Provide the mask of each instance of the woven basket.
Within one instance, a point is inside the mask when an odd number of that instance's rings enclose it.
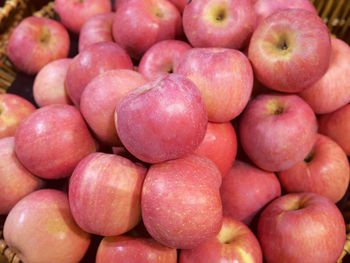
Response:
[[[54,5],[53,1],[49,2],[44,0],[44,6],[43,1],[23,0],[6,0],[5,5],[0,10],[0,93],[6,92],[15,79],[17,73],[15,68],[7,56],[6,51],[7,42],[12,31],[19,22],[25,17],[32,15],[42,17],[55,18]],[[350,0],[310,0],[316,8],[320,16],[328,26],[330,32],[334,35],[350,44]],[[347,233],[347,240],[345,244],[344,250],[338,262],[350,262],[349,258],[350,250],[350,197],[344,201],[344,204],[341,208],[346,223]],[[0,216],[0,263],[4,263],[1,255],[5,256],[8,262],[13,263],[17,263],[21,262],[19,258],[13,250],[7,247],[2,235],[2,230],[5,218]]]

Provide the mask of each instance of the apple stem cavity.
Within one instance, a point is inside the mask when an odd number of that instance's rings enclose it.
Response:
[[[267,105],[270,114],[273,115],[279,115],[283,114],[285,110],[284,111],[284,107],[280,105],[279,101],[273,100],[271,101],[267,104],[268,106]]]
[[[43,44],[44,44],[48,43],[51,35],[50,31],[46,25],[42,28],[42,29],[39,36],[39,42]]]
[[[314,154],[315,154],[313,150],[306,156],[306,158],[304,160],[305,163],[309,163],[313,160],[314,156]]]

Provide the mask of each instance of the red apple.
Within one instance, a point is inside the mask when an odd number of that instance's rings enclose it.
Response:
[[[318,81],[304,90],[299,94],[312,108],[316,114],[324,114],[333,112],[350,102],[350,78],[348,74],[350,71],[350,48],[348,44],[339,39],[333,38],[331,39],[332,47],[332,53],[330,65],[325,75]]]
[[[259,167],[268,171],[280,171],[289,169],[299,162],[302,161],[311,150],[316,139],[317,131],[317,121],[314,113],[309,105],[296,95],[278,94],[264,94],[257,97],[250,102],[241,117],[239,127],[240,142],[245,152],[252,161]]]
[[[10,37],[7,46],[7,50],[8,56],[14,65],[20,70],[28,74],[35,74],[45,65],[54,60],[67,57],[69,51],[70,41],[68,33],[64,27],[58,22],[49,18],[37,17],[29,17],[22,20],[20,24],[15,28]]]
[[[55,0],[55,10],[59,16],[61,23],[71,31],[75,33],[79,33],[82,27],[87,20],[91,17],[95,15],[104,13],[111,12],[111,8],[112,8],[110,0]]]
[[[221,229],[217,236],[202,244],[192,249],[185,250],[181,250],[179,263],[220,263],[224,262],[241,263],[262,263],[263,261],[262,252],[258,240],[248,227],[239,221],[229,217],[224,217]]]
[[[231,123],[210,123],[209,121],[207,128],[205,136],[203,140],[199,146],[195,151],[196,154],[204,156],[211,160],[216,164],[220,171],[222,176],[225,176],[232,166],[235,160],[237,152],[237,138],[235,130]]]
[[[132,58],[140,58],[151,46],[160,41],[168,39],[173,39],[182,33],[182,22],[180,13],[174,5],[167,0],[131,0],[122,5],[117,9],[113,27],[113,34],[115,41],[128,51]]]
[[[183,18],[183,25],[185,34],[193,47],[218,47],[238,49],[242,49],[248,44],[255,27],[256,17],[253,3],[249,0],[203,0],[199,1],[192,1],[184,7]]]
[[[64,59],[59,59],[51,62],[42,68],[36,76],[33,86],[33,92],[34,98],[36,103],[41,107],[52,104],[72,104],[64,85],[67,72],[69,66],[72,60],[71,58],[66,58]]]
[[[131,0],[115,0],[114,2],[114,6],[113,7],[115,11],[118,10],[118,9],[121,5],[130,1]]]
[[[191,46],[185,42],[177,40],[165,40],[155,44],[150,48],[146,52],[143,56],[139,64],[138,68],[138,72],[142,74],[145,78],[149,80],[153,80],[157,78],[173,72],[178,62],[181,57],[187,50],[191,49]]]
[[[254,73],[261,83],[271,89],[290,93],[299,92],[319,80],[326,72],[330,63],[331,51],[331,45],[329,33],[327,27],[320,17],[312,12],[301,9],[289,9],[278,11],[267,18],[255,30],[250,42],[248,55],[254,69]]]
[[[95,15],[91,17],[85,22],[80,31],[79,38],[79,48],[78,46],[79,52],[85,50],[89,46],[93,44],[98,42],[109,41],[113,41],[112,28],[113,23],[115,15],[115,13],[109,12],[111,13],[106,13]]]
[[[327,263],[336,262],[343,250],[346,237],[346,230],[343,216],[337,207],[328,199],[320,195],[312,193],[298,193],[294,194],[287,194],[275,200],[267,206],[260,217],[258,227],[258,236],[266,262],[273,263],[316,263]]]
[[[119,236],[115,237],[105,237],[101,242],[98,249],[96,257],[96,263],[115,262],[142,263],[177,263],[177,253],[176,249],[166,247],[160,244],[154,240],[150,238],[137,238],[126,236]]]
[[[81,95],[87,84],[96,76],[109,70],[116,69],[133,69],[133,65],[131,59],[125,51],[118,44],[111,42],[100,42],[92,45],[76,56],[72,61],[68,69],[65,84],[68,94],[76,106],[79,106]]]
[[[142,217],[146,228],[152,237],[165,246],[184,249],[188,249],[193,248],[207,241],[212,238],[219,232],[222,222],[222,208],[219,189],[221,182],[221,175],[214,163],[205,157],[194,155],[187,155],[186,157],[164,162],[159,164],[155,164],[150,167],[143,185],[141,202],[142,210]]]
[[[242,112],[250,97],[253,85],[253,73],[252,68],[246,56],[239,51],[230,49],[216,48],[193,48],[185,53],[181,58],[175,69],[175,73],[183,74],[194,82],[200,90],[205,102],[208,113],[208,120],[214,122],[227,122],[238,116]]]
[[[0,193],[0,214],[7,214],[17,202],[25,196],[41,187],[43,185],[43,181],[33,175],[26,169],[23,166],[18,160],[15,154],[14,149],[14,137],[8,137],[0,139],[0,189],[2,189]]]
[[[4,229],[4,238],[7,245],[15,250],[18,257],[24,262],[76,263],[82,259],[87,250],[90,243],[90,236],[79,228],[74,221],[70,211],[67,195],[57,190],[48,189],[36,191],[30,194],[17,203],[6,218]]]
[[[14,94],[0,94],[0,138],[14,136],[17,128],[23,119],[36,110],[35,106],[25,99],[21,97]]]
[[[203,100],[199,90],[191,81],[182,75],[174,74],[169,74],[168,76],[162,77],[133,90],[125,97],[121,100],[117,106],[115,120],[118,134],[123,144],[129,152],[142,161],[150,163],[156,163],[181,157],[193,152],[199,145],[202,141],[205,135],[207,124],[207,114]]]
[[[96,145],[79,111],[73,106],[61,104],[55,104],[40,108],[34,112],[24,120],[22,121],[15,134],[15,151],[18,158],[23,165],[34,174],[42,178],[51,179],[56,179],[70,176],[78,162],[86,156],[96,150]]]
[[[224,215],[229,216],[243,222],[247,225],[249,225],[257,214],[270,202],[281,195],[281,186],[275,174],[271,172],[267,172],[257,168],[247,163],[236,160],[232,168],[223,179],[222,185],[220,190],[221,194]]]

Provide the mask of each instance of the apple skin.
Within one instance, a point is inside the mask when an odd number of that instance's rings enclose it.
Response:
[[[91,17],[85,22],[80,31],[79,38],[78,48],[80,52],[84,50],[89,46],[93,44],[98,42],[109,41],[113,42],[112,27],[115,15],[115,13],[109,12],[111,13],[106,13],[95,15]]]
[[[262,252],[258,240],[248,227],[241,222],[230,217],[224,217],[221,229],[217,236],[193,249],[181,250],[179,263],[214,263],[229,262],[236,263],[234,262],[247,263],[262,263],[263,261]]]
[[[239,128],[240,141],[244,151],[253,162],[259,167],[268,171],[282,171],[290,168],[300,161],[304,159],[311,150],[316,139],[317,133],[317,122],[316,117],[310,106],[299,97],[293,94],[267,94],[259,95],[249,103],[240,119]]]
[[[136,165],[126,158],[112,154],[98,153],[92,153],[86,157],[78,164],[73,173],[69,183],[69,202],[73,217],[79,226],[86,232],[103,236],[116,236],[124,233],[130,230],[138,224],[141,218],[141,193],[142,185],[147,169]]]
[[[213,161],[221,172],[222,178],[226,175],[231,168],[235,160],[237,152],[237,138],[235,130],[230,122],[222,123],[214,123],[208,122],[207,128],[205,136],[203,140],[199,146],[195,151],[196,154],[204,156]]]
[[[99,140],[108,145],[115,146],[121,146],[121,143],[117,133],[114,121],[115,108],[121,99],[130,91],[142,85],[146,84],[146,80],[141,74],[131,70],[121,69],[116,70],[111,70],[97,76],[87,85],[82,94],[80,104],[80,109],[82,114],[90,127],[96,135]]]
[[[36,74],[45,65],[54,60],[67,57],[69,52],[70,42],[69,36],[67,30],[58,22],[49,18],[27,17],[21,21],[21,22],[13,31],[9,39],[7,47],[7,54],[13,64],[21,71],[28,74]]]
[[[163,40],[172,39],[182,34],[182,21],[180,13],[174,5],[167,0],[132,0],[126,2],[118,7],[117,9],[113,26],[113,34],[115,41],[129,53],[131,57],[138,59],[153,45],[158,42]]]
[[[53,104],[66,104],[71,105],[72,103],[69,97],[64,85],[68,68],[72,60],[71,58],[65,58],[53,61],[44,66],[39,72],[36,76],[33,86],[33,93],[36,104],[41,107]]]
[[[348,74],[350,70],[350,66],[349,62],[350,58],[350,48],[348,44],[339,39],[333,38],[331,39],[332,47],[332,53],[330,65],[327,71],[320,80],[305,89],[299,94],[312,108],[316,114],[325,114],[333,112],[350,102],[350,78]]]
[[[182,74],[192,80],[200,90],[205,102],[208,113],[208,120],[212,122],[226,122],[231,120],[238,116],[243,110],[247,104],[252,92],[253,84],[253,73],[252,68],[247,58],[244,54],[237,50],[222,48],[194,48],[189,50],[182,56],[175,69],[175,73]]]
[[[0,215],[7,214],[20,199],[43,186],[43,181],[39,178],[34,176],[26,169],[22,165],[17,158],[14,151],[14,137],[9,137],[0,139],[0,189],[3,189],[0,193]]]
[[[185,34],[193,47],[217,47],[237,49],[243,49],[249,42],[249,40],[255,28],[256,21],[256,17],[253,3],[249,0],[222,0],[218,1],[208,0],[203,0],[199,1],[193,1],[184,7],[183,18],[183,25]]]
[[[69,30],[74,33],[79,33],[82,27],[87,20],[94,15],[111,12],[112,6],[110,0],[55,0],[55,10],[59,16],[62,24]]]
[[[61,191],[50,189],[45,189],[34,192],[25,197],[16,204],[7,217],[4,226],[4,238],[7,245],[15,250],[18,257],[24,262],[31,262],[42,263],[46,262],[55,263],[74,263],[78,262],[82,259],[88,248],[90,243],[90,235],[79,228],[74,221],[70,211],[67,195]]]
[[[207,114],[204,102],[198,88],[187,78],[178,74],[167,74],[169,75],[157,79],[133,90],[117,104],[115,119],[118,135],[126,149],[137,158],[148,163],[158,163],[164,161],[181,157],[191,153],[199,146],[205,136],[207,125]]]
[[[120,6],[125,3],[129,2],[131,0],[115,0],[114,3],[114,7],[113,5],[114,11],[117,11]]]
[[[299,92],[318,81],[326,72],[330,63],[331,51],[331,44],[329,32],[327,27],[320,17],[312,12],[301,9],[286,9],[273,14],[265,19],[255,30],[251,39],[248,52],[248,56],[253,66],[255,75],[260,82],[267,87],[274,90],[291,93]]]
[[[25,99],[21,97],[14,94],[10,94],[0,94],[0,138],[10,137],[15,135],[16,130],[22,120],[36,110],[35,106],[31,103]]]
[[[102,263],[109,262],[122,263],[126,262],[131,263],[177,263],[177,253],[176,249],[166,247],[160,244],[151,238],[138,238],[127,236],[118,236],[116,237],[105,237],[101,242],[98,249],[96,257],[96,263]]]
[[[73,106],[61,104],[55,104],[40,108],[34,112],[20,123],[15,135],[15,152],[20,162],[31,172],[35,175],[47,179],[57,179],[70,176],[79,161],[89,154],[96,151],[96,144],[87,127],[79,111]]]
[[[275,174],[271,172],[264,171],[250,164],[237,160],[236,160],[232,168],[223,179],[222,185],[220,190],[223,208],[223,213],[225,216],[229,216],[243,222],[244,224],[249,225],[257,214],[270,202],[281,195],[281,186]]]
[[[179,60],[183,54],[187,51],[192,48],[190,45],[185,42],[178,40],[164,40],[155,44],[148,49],[141,59],[138,68],[138,72],[142,74],[147,79],[150,81],[167,74],[173,72]]]
[[[278,263],[282,262],[287,263],[332,263],[337,261],[343,250],[346,238],[346,230],[343,216],[337,207],[327,198],[317,194],[311,193],[296,193],[285,195],[275,200],[265,208],[260,217],[258,225],[258,236],[265,260],[270,263]],[[314,250],[314,254],[309,252]]]
[[[220,230],[222,222],[222,208],[219,189],[222,181],[220,172],[214,163],[205,157],[193,154],[190,154],[185,157],[152,165],[149,169],[143,185],[141,202],[143,222],[147,230],[153,238],[162,244],[169,247],[185,249],[191,249],[207,241],[215,236]]]
[[[168,0],[171,2],[177,7],[181,14],[183,13],[185,7],[189,1],[187,0]]]
[[[71,99],[76,106],[79,106],[81,95],[87,84],[96,76],[112,69],[133,69],[133,65],[130,57],[120,46],[115,43],[106,41],[108,42],[99,42],[92,45],[74,57],[68,69],[65,84],[68,93]]]

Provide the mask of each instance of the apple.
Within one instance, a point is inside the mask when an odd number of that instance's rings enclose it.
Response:
[[[105,237],[101,242],[98,248],[96,259],[96,263],[115,262],[142,263],[177,263],[177,253],[176,249],[172,248],[165,247],[154,240],[150,238],[138,238],[126,236],[118,236],[114,237]]]
[[[222,208],[219,189],[221,184],[221,176],[220,172],[213,162],[205,157],[193,154],[190,154],[185,157],[152,165],[149,169],[143,185],[141,202],[143,222],[147,230],[154,239],[164,245],[170,247],[184,249],[191,249],[213,238],[220,230],[222,222]]]
[[[15,135],[15,151],[18,158],[25,168],[26,168],[35,175],[47,179],[57,179],[70,176],[79,161],[89,154],[96,151],[96,144],[87,127],[79,111],[73,106],[62,104],[53,104],[38,109],[20,123]]]
[[[312,108],[316,114],[325,114],[333,112],[350,102],[350,79],[348,75],[350,68],[349,59],[350,61],[350,48],[348,44],[339,39],[333,38],[331,39],[332,47],[332,53],[330,65],[326,73],[322,78],[312,85],[308,87],[298,94],[312,107]]]
[[[168,73],[173,73],[174,69],[182,55],[188,50],[192,48],[188,43],[178,40],[164,40],[157,43],[148,49],[141,59],[138,68],[138,72],[142,74],[145,78],[149,80],[153,80]]]
[[[129,2],[131,0],[115,0],[114,2],[114,6],[113,7],[116,12],[120,6],[125,3]]]
[[[79,106],[81,95],[87,84],[96,76],[112,69],[133,69],[133,65],[130,56],[120,46],[115,43],[106,41],[108,42],[100,42],[93,44],[73,58],[73,59],[68,69],[65,84],[68,93],[71,99],[76,106]]]
[[[215,237],[193,249],[181,250],[179,263],[219,263],[223,262],[256,263],[262,263],[263,261],[262,252],[258,240],[248,227],[238,220],[228,217],[224,217],[220,232]]]
[[[31,103],[25,99],[17,95],[8,93],[6,94],[0,94],[0,138],[9,137],[14,136],[16,130],[22,120],[36,110],[35,106]]]
[[[36,104],[41,107],[53,104],[72,104],[64,85],[67,72],[69,66],[72,60],[71,58],[65,58],[53,61],[44,66],[39,72],[36,76],[33,86],[33,93]]]
[[[169,74],[137,88],[133,90],[117,104],[115,119],[118,135],[126,149],[137,158],[148,163],[157,163],[181,157],[191,153],[198,147],[204,138],[207,126],[207,114],[204,102],[198,88],[187,78],[178,74]]]
[[[258,236],[266,262],[273,263],[302,263],[327,263],[336,262],[343,250],[346,237],[346,232],[344,219],[339,209],[327,198],[314,193],[297,193],[285,195],[275,200],[265,208],[260,217],[258,225]]]
[[[113,41],[112,28],[113,23],[115,15],[116,14],[111,12],[109,13],[104,13],[92,16],[85,22],[80,31],[79,38],[78,48],[80,52],[84,50],[89,46],[95,43],[105,41]]]
[[[180,13],[172,3],[167,0],[141,0],[133,1],[126,1],[125,4],[120,5],[117,9],[113,26],[113,34],[115,41],[125,49],[127,50],[131,57],[138,59],[154,44],[160,41],[168,39],[173,39],[177,36],[181,35],[182,31],[182,22]]]
[[[49,18],[37,17],[27,17],[21,21],[19,25],[15,28],[10,37],[7,46],[7,54],[13,64],[21,71],[28,74],[36,74],[45,65],[54,60],[67,57],[69,52],[70,40],[67,30],[58,22]]]
[[[0,193],[0,215],[7,214],[13,207],[18,201],[30,193],[38,189],[43,186],[43,181],[37,177],[33,175],[26,169],[23,166],[18,160],[15,154],[14,149],[14,137],[8,137],[0,139],[0,189],[3,189]]]
[[[145,168],[136,165],[126,158],[112,154],[98,153],[92,153],[86,157],[78,164],[73,173],[69,183],[69,202],[73,217],[79,226],[87,232],[98,235],[105,236],[116,236],[124,233],[130,230],[138,224],[141,218],[141,193],[142,185],[146,172]]]
[[[146,84],[146,80],[141,74],[131,70],[121,69],[116,70],[111,70],[97,76],[87,85],[82,94],[80,104],[80,109],[83,116],[89,126],[94,132],[99,140],[108,145],[114,146],[121,145],[116,129],[114,121],[115,108],[121,99],[130,91],[142,85]]]
[[[237,49],[243,49],[249,42],[251,36],[255,28],[256,16],[253,3],[249,0],[203,0],[199,1],[192,1],[184,7],[183,16],[183,25],[185,34],[193,47],[217,47]]]
[[[268,171],[281,171],[289,169],[299,162],[303,160],[311,150],[316,139],[317,133],[317,122],[316,117],[310,106],[299,97],[293,94],[281,94],[276,93],[272,94],[264,94],[258,96],[250,102],[240,118],[239,129],[240,142],[245,152],[252,161],[259,167]]]
[[[249,225],[259,212],[270,202],[281,195],[281,186],[275,174],[271,172],[264,171],[248,163],[236,160],[232,168],[223,179],[222,185],[220,190],[223,208],[223,213],[225,216],[229,216],[243,222],[244,224]]]
[[[170,2],[171,2],[177,7],[181,14],[182,14],[186,5],[189,1],[190,0],[170,0]]]
[[[253,66],[255,75],[261,83],[271,89],[279,91],[292,93],[299,92],[319,80],[326,72],[330,63],[331,51],[331,44],[329,32],[327,27],[320,17],[313,12],[302,9],[287,9],[276,12],[268,17],[256,28],[251,39],[248,52],[248,56]]]
[[[88,248],[90,243],[90,235],[80,229],[75,223],[70,211],[67,195],[61,191],[50,189],[45,189],[34,192],[25,197],[16,204],[7,217],[4,226],[4,238],[7,245],[14,250],[22,262],[76,263],[82,259]]]
[[[79,33],[82,27],[87,20],[91,17],[95,15],[104,13],[111,12],[112,6],[110,0],[55,0],[55,10],[59,16],[61,23],[69,30],[74,33]]]
[[[253,73],[252,68],[246,56],[239,51],[231,49],[221,48],[194,48],[187,51],[180,59],[175,69],[175,73],[184,75],[193,81],[200,90],[205,102],[208,115],[208,120],[212,122],[227,122],[238,116],[246,106],[251,95],[253,84]]]
[[[237,138],[235,130],[230,122],[222,123],[214,123],[208,122],[207,128],[205,136],[203,140],[199,146],[195,151],[196,154],[204,156],[213,161],[216,165],[220,171],[223,178],[228,172],[231,168],[235,160],[237,152]]]

